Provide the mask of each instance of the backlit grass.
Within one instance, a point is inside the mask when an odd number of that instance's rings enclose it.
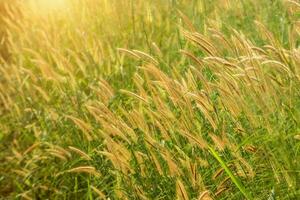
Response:
[[[0,35],[1,39],[0,94],[0,198],[5,199],[195,199],[203,200],[220,199],[298,199],[300,195],[300,125],[300,4],[296,1],[270,0],[193,0],[70,0],[45,2],[47,1],[1,1]]]

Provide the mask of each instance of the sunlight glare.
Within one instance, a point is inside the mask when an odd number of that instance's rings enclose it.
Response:
[[[40,12],[46,14],[55,11],[61,11],[67,8],[68,8],[67,1],[68,0],[31,0],[31,5]]]

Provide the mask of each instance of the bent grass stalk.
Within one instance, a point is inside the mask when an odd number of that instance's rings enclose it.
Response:
[[[223,160],[219,155],[213,148],[209,146],[208,148],[210,152],[213,156],[220,164],[225,171],[231,179],[232,181],[242,193],[247,199],[251,200],[253,199],[249,191],[247,191],[245,187],[244,187],[242,183],[231,171]]]

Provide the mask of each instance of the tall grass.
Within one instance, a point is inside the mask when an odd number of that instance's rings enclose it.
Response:
[[[213,1],[161,1],[74,0],[65,2],[66,7],[45,10],[33,2],[21,1],[5,8],[7,14],[2,16],[5,38],[10,59],[1,58],[0,98],[0,197],[6,199],[206,199],[296,199],[300,196],[299,151],[300,94],[299,5],[296,1],[229,1],[225,0]],[[18,17],[14,14],[17,7]]]

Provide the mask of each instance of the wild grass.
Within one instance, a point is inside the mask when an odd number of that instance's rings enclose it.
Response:
[[[66,0],[63,7],[43,8],[33,1],[16,1],[14,5],[0,1],[5,12],[1,12],[1,40],[5,47],[1,48],[0,109],[0,199],[197,199],[201,200],[220,199],[298,199],[300,195],[299,135],[300,109],[300,20],[300,7],[298,1],[268,0],[229,1],[225,0],[198,1],[128,0]]]

